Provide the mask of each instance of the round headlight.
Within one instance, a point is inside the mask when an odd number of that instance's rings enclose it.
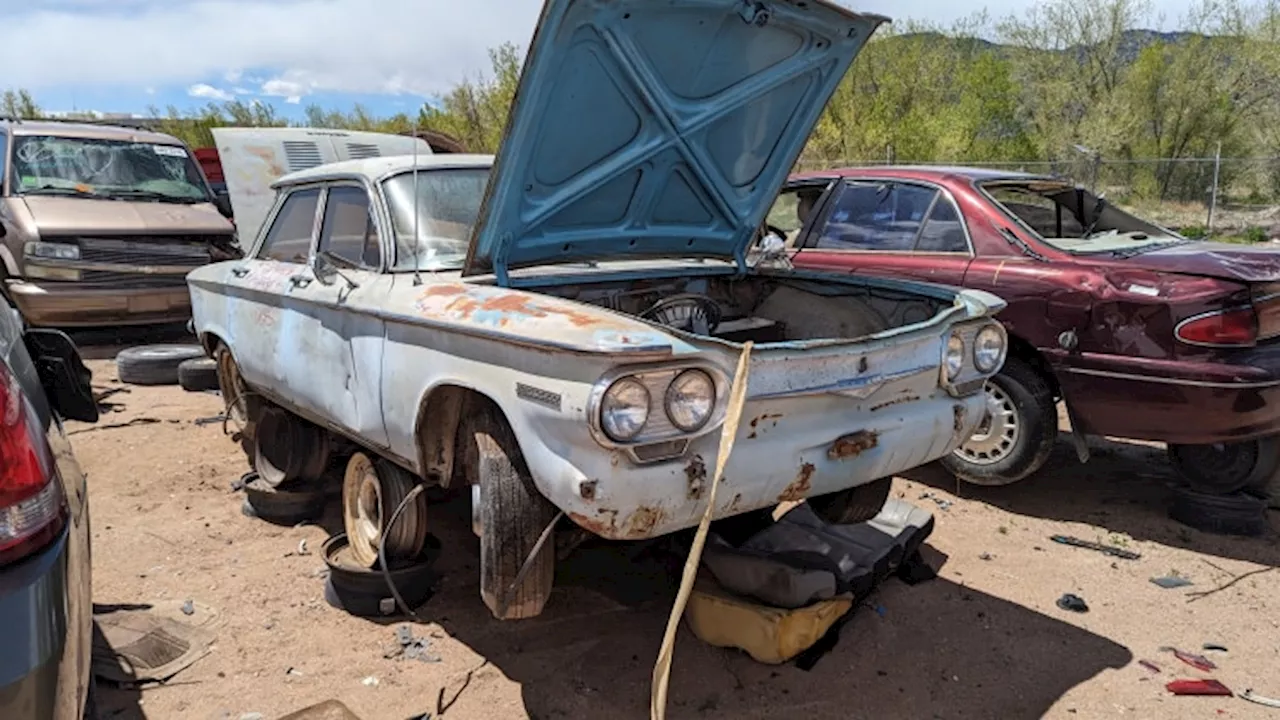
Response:
[[[650,398],[647,388],[636,379],[624,378],[611,385],[604,395],[601,403],[600,416],[601,427],[608,436],[616,441],[628,441],[635,438],[643,429],[648,419]]]
[[[958,334],[952,333],[948,340],[943,360],[944,366],[945,378],[949,382],[955,379],[960,373],[963,367],[965,346],[962,338]]]
[[[998,326],[993,324],[985,327],[977,334],[974,346],[974,364],[981,373],[990,373],[996,370],[1002,360],[1005,349],[1005,339],[1004,334]]]
[[[701,370],[687,370],[676,377],[667,388],[665,396],[665,408],[668,418],[675,427],[686,432],[693,432],[704,426],[710,418],[715,405],[716,393],[714,381],[707,373]]]

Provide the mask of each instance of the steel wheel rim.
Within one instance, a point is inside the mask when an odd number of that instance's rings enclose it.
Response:
[[[373,567],[377,561],[378,547],[381,540],[382,492],[372,463],[365,454],[357,453],[350,460],[345,474],[343,488],[343,518],[350,551],[356,562],[367,568]]]
[[[973,435],[955,450],[955,455],[966,462],[976,465],[987,466],[1001,462],[1011,455],[1022,434],[1022,424],[1012,399],[1004,390],[994,383],[988,382],[984,389],[987,405],[985,418]]]
[[[1190,445],[1178,446],[1174,451],[1179,461],[1200,486],[1215,490],[1234,489],[1249,477],[1258,463],[1260,452],[1256,440],[1236,443],[1216,443],[1205,445]]]
[[[234,359],[229,351],[223,350],[216,359],[216,367],[219,384],[227,409],[227,416],[243,428],[248,423],[248,410],[246,406],[246,390]]]

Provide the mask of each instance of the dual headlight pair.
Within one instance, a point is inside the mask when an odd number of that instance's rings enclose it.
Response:
[[[625,377],[614,382],[604,393],[600,403],[600,427],[610,439],[617,442],[629,442],[639,437],[649,422],[652,414],[652,399],[649,387],[635,377]],[[671,425],[679,431],[691,433],[702,429],[711,418],[716,406],[716,384],[710,374],[700,369],[687,369],[676,375],[666,388],[662,402],[662,409]]]
[[[998,324],[988,324],[977,333],[974,339],[972,354],[974,365],[978,371],[984,374],[994,372],[999,366],[1005,352],[1006,345],[1005,334]],[[949,337],[943,359],[946,382],[954,381],[963,370],[966,353],[966,344],[962,335],[954,330]]]

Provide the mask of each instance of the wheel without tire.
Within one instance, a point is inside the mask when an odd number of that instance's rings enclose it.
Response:
[[[1048,459],[1058,433],[1057,411],[1050,384],[1030,365],[1016,358],[1009,358],[1000,372],[989,380],[984,391],[987,398],[987,416],[976,432],[950,455],[942,459],[942,466],[962,480],[975,484],[993,486],[1012,484],[1026,478],[1041,468]]]
[[[192,392],[201,392],[211,390],[217,390],[219,386],[216,360],[209,358],[197,358],[182,362],[178,367],[178,377],[179,385],[185,390]]]
[[[1252,494],[1242,492],[1230,494],[1209,494],[1186,488],[1175,489],[1174,499],[1169,512],[1171,518],[1189,527],[1216,534],[1247,536],[1258,536],[1267,532],[1268,524],[1265,500]]]
[[[353,560],[363,567],[372,568],[377,564],[380,546],[385,534],[386,554],[389,561],[417,557],[427,536],[427,502],[422,492],[402,511],[393,529],[386,526],[392,515],[416,485],[414,477],[386,460],[372,460],[363,453],[356,453],[349,460],[344,477],[342,493],[344,526]]]
[[[1171,463],[1196,491],[1215,495],[1226,495],[1248,489],[1261,494],[1280,466],[1280,440],[1273,436],[1243,442],[1200,445],[1168,445],[1168,452]]]
[[[519,587],[511,587],[542,533],[556,515],[556,510],[536,489],[511,429],[495,410],[484,409],[468,420],[465,430],[473,440],[476,462],[476,482],[480,486],[481,558],[481,596],[496,618],[503,620],[530,618],[541,613],[551,593],[554,577],[555,553],[554,542],[547,542],[530,561],[530,568]]]
[[[275,486],[289,480],[319,478],[327,465],[330,452],[329,435],[325,430],[279,407],[268,407],[262,411],[255,437],[254,467],[265,483]]]
[[[855,524],[865,522],[875,517],[880,513],[888,499],[892,483],[892,478],[883,478],[873,482],[833,493],[807,499],[806,502],[819,517],[831,524]]]
[[[204,349],[200,345],[158,344],[134,347],[123,350],[116,357],[118,376],[122,382],[137,385],[173,385],[179,383],[179,365],[185,361],[205,357]]]

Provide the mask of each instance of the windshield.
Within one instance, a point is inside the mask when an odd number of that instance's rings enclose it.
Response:
[[[477,219],[490,172],[488,167],[419,170],[417,174],[417,242],[414,241],[414,172],[405,172],[385,180],[383,186],[393,223],[396,251],[392,271],[410,271],[417,270],[457,269],[463,265],[468,249],[472,229]]]
[[[1010,215],[1041,237],[1046,243],[1064,251],[1078,254],[1139,252],[1145,249],[1190,241],[1173,232],[1138,218],[1083,189],[1057,180],[1001,181],[983,184],[982,189]]]
[[[127,141],[50,136],[23,136],[15,138],[12,160],[11,185],[16,193],[30,195],[40,194],[188,203],[210,201],[209,193],[203,177],[185,148],[179,145],[152,144]]]

